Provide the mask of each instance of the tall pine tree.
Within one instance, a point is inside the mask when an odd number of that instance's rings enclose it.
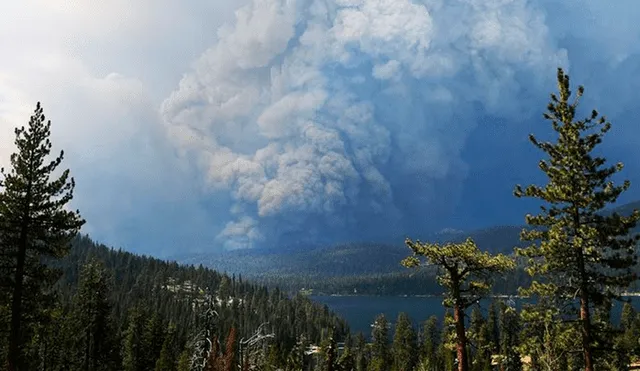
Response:
[[[417,356],[418,354],[416,340],[416,335],[409,317],[406,313],[402,312],[398,316],[396,323],[394,336],[392,346],[392,355],[393,359],[392,370],[397,371],[408,371],[413,370],[417,362]]]
[[[11,168],[9,172],[1,171],[3,178],[0,182],[0,245],[2,260],[2,290],[0,296],[9,301],[10,325],[8,344],[8,369],[12,371],[27,370],[28,366],[25,357],[25,344],[29,341],[34,324],[45,320],[42,316],[43,308],[51,303],[50,289],[59,276],[57,272],[45,265],[47,259],[63,257],[68,253],[71,239],[76,235],[84,222],[77,211],[70,211],[65,207],[72,200],[75,183],[68,170],[64,170],[57,178],[50,179],[63,160],[63,152],[47,163],[52,147],[49,139],[51,122],[46,120],[39,101],[34,112],[27,127],[15,128],[17,152],[10,157]]]
[[[635,280],[633,269],[636,264],[635,247],[639,236],[629,237],[629,233],[640,218],[640,213],[636,212],[627,217],[616,214],[605,215],[601,213],[606,206],[613,203],[631,184],[627,181],[617,186],[609,179],[624,167],[621,163],[611,166],[605,166],[606,160],[592,153],[604,136],[611,129],[611,124],[594,110],[589,117],[582,120],[575,119],[578,102],[584,91],[582,85],[578,88],[576,100],[569,101],[571,95],[569,78],[561,68],[557,71],[559,97],[552,93],[545,119],[551,121],[553,130],[557,133],[557,142],[540,142],[531,134],[530,141],[549,156],[538,164],[548,178],[548,183],[543,186],[530,185],[524,190],[518,185],[514,192],[516,197],[532,197],[546,202],[539,215],[526,215],[526,222],[533,228],[523,230],[521,236],[524,241],[540,241],[517,252],[529,258],[528,272],[537,279],[522,293],[553,301],[548,307],[569,308],[563,313],[557,313],[558,317],[573,317],[578,322],[585,371],[594,371],[594,349],[605,346],[606,339],[602,337],[592,318],[594,307],[606,304],[607,300],[619,298],[621,293]]]
[[[111,340],[113,329],[110,316],[111,308],[108,298],[110,294],[110,285],[108,276],[102,264],[96,261],[90,261],[82,269],[78,291],[74,299],[72,318],[73,324],[76,328],[76,348],[79,354],[81,369],[89,371],[108,370],[111,353],[115,351]]]
[[[438,358],[438,347],[441,342],[441,331],[438,325],[437,317],[433,315],[425,322],[423,328],[421,336],[421,343],[419,355],[421,367],[425,370],[430,371],[436,371],[441,368],[440,366],[441,362]]]
[[[384,314],[380,314],[376,318],[373,325],[372,333],[371,360],[368,370],[377,371],[386,371],[390,369],[391,363],[391,358],[389,350],[389,331],[388,333],[389,324]]]

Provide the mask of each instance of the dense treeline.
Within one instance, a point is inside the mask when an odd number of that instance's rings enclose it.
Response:
[[[371,295],[390,296],[413,295],[440,295],[444,292],[435,280],[435,270],[427,267],[411,272],[402,272],[356,276],[329,277],[325,278],[308,275],[286,275],[259,279],[255,281],[270,287],[278,287],[284,291],[291,292],[307,292],[317,295]],[[531,282],[531,278],[524,269],[524,264],[511,271],[497,277],[491,290],[495,294],[516,295],[519,287],[525,286]]]
[[[344,347],[343,355],[337,359],[335,370],[385,370],[452,371],[457,369],[453,315],[448,312],[442,320],[434,316],[421,323],[413,323],[405,313],[400,313],[393,327],[389,326],[388,319],[382,314],[376,318],[372,332],[373,343],[366,344],[360,337],[349,338]],[[503,370],[508,371],[528,369],[549,370],[578,370],[583,365],[582,354],[566,347],[572,340],[565,338],[563,343],[558,343],[557,362],[552,365],[535,365],[531,357],[521,355],[525,324],[513,304],[505,301],[493,301],[484,312],[477,306],[473,307],[467,320],[468,343],[465,350],[468,355],[468,370],[477,371]],[[612,341],[616,346],[616,351],[609,352],[600,359],[601,370],[627,370],[630,360],[640,357],[640,316],[629,303],[625,303],[617,326]]]
[[[204,267],[184,266],[105,247],[95,243],[88,237],[79,235],[72,240],[72,247],[68,256],[52,264],[63,273],[56,286],[57,303],[49,309],[49,323],[39,326],[32,341],[25,350],[30,360],[26,369],[69,370],[190,370],[198,336],[205,320],[200,316],[210,304],[216,313],[210,324],[216,331],[208,336],[224,346],[233,334],[234,354],[239,353],[240,339],[250,339],[264,323],[262,335],[274,335],[245,350],[246,361],[250,364],[285,366],[298,341],[304,339],[307,344],[320,344],[332,330],[336,340],[341,340],[348,331],[347,325],[328,310],[300,295],[289,298],[278,290],[271,290],[243,281],[241,277],[223,275]],[[226,347],[219,348],[219,355],[222,360]]]

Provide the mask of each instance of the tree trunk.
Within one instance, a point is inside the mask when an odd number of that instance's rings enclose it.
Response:
[[[456,345],[457,349],[458,371],[467,371],[468,369],[466,353],[466,349],[467,343],[465,330],[464,323],[464,312],[461,305],[459,304],[459,300],[456,300],[454,307],[454,318],[456,329],[456,333],[457,343]]]
[[[594,369],[592,356],[591,333],[591,327],[589,307],[589,299],[585,289],[583,289],[581,294],[580,303],[580,315],[582,331],[582,336],[583,350],[585,365],[585,371],[593,371]]]
[[[593,362],[592,347],[591,326],[589,305],[588,280],[582,247],[580,247],[577,252],[577,261],[580,278],[580,313],[582,340],[582,345],[585,364],[585,371],[594,371]],[[578,211],[578,206],[574,203],[573,227],[575,236],[578,236],[581,224],[580,219],[580,215]]]
[[[578,263],[581,276],[580,289],[580,318],[581,322],[582,344],[585,366],[585,371],[594,371],[592,349],[591,326],[589,304],[589,298],[587,288],[588,283],[587,280],[583,254],[581,250],[578,253]]]
[[[16,269],[14,278],[15,282],[15,286],[13,292],[11,310],[11,320],[10,337],[8,361],[8,367],[9,371],[20,371],[23,369],[22,364],[22,338],[21,334],[22,308],[22,302],[24,278],[24,273],[26,261],[27,239],[27,226],[23,225],[20,237],[20,242],[18,249]]]

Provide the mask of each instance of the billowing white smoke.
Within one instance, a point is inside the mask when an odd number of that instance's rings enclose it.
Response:
[[[429,197],[419,194],[403,194],[401,185],[414,184],[408,189],[421,190],[438,181],[459,181],[466,175],[461,151],[470,132],[477,126],[474,111],[518,120],[518,113],[531,103],[518,98],[529,89],[538,89],[554,77],[555,67],[567,65],[567,55],[550,40],[542,11],[524,0],[256,0],[236,12],[236,22],[220,29],[214,46],[205,52],[162,107],[162,114],[177,148],[197,165],[212,193],[233,198],[228,223],[218,233],[219,242],[228,248],[244,248],[295,240],[337,240],[368,228],[382,235],[402,232],[402,224],[411,216],[405,210],[408,198],[416,200],[413,209],[428,213]]]

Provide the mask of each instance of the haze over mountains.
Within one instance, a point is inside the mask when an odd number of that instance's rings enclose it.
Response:
[[[310,277],[339,277],[379,275],[401,272],[410,274],[399,262],[411,253],[400,238],[396,243],[355,243],[326,246],[316,245],[307,245],[284,247],[276,247],[269,249],[251,249],[227,251],[208,254],[195,254],[188,256],[176,256],[175,259],[182,263],[193,264],[201,264],[219,271],[238,274],[248,277],[260,278],[291,277],[301,276]],[[431,242],[458,242],[470,237],[474,239],[480,249],[496,253],[512,254],[514,247],[527,245],[519,240],[522,226],[498,226],[466,232],[462,231],[449,231],[409,237]],[[606,212],[616,212],[623,215],[629,215],[635,209],[640,209],[640,201],[635,201],[612,209]],[[640,225],[635,230],[640,233]]]

